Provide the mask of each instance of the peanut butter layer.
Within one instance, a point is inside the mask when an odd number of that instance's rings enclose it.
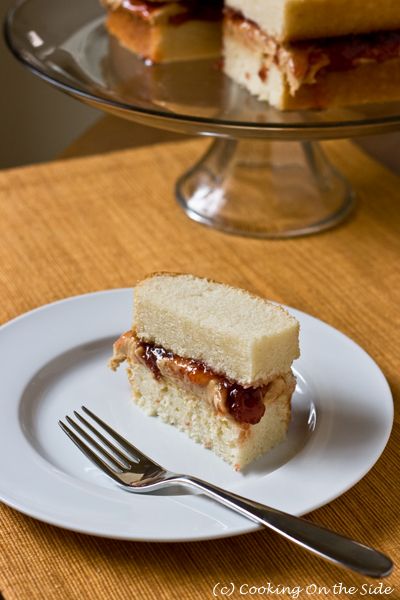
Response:
[[[266,404],[286,392],[291,394],[294,388],[295,382],[291,373],[287,373],[263,385],[255,387],[245,387],[229,379],[222,374],[216,373],[203,362],[192,359],[181,357],[159,346],[138,339],[132,330],[122,335],[114,344],[114,354],[109,366],[114,370],[125,360],[129,362],[137,361],[145,365],[153,374],[156,379],[166,378],[174,380],[193,391],[201,392],[212,402],[217,414],[224,415],[230,414],[237,422],[254,425],[259,422],[264,414]]]

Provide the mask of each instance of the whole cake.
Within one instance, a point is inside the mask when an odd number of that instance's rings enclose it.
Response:
[[[132,329],[122,335],[115,343],[110,366],[115,370],[121,362],[127,361],[128,375],[134,401],[150,415],[157,415],[167,422],[186,432],[191,438],[209,448],[239,470],[285,438],[291,414],[291,398],[296,384],[291,369],[292,361],[299,356],[298,323],[286,310],[246,291],[190,275],[161,273],[150,276],[136,286],[134,294],[134,320]]]
[[[150,62],[163,62],[205,58],[220,55],[222,46],[224,71],[229,77],[246,88],[250,93],[282,110],[293,109],[320,108],[396,100],[400,99],[400,2],[396,0],[367,0],[237,0],[216,0],[101,0],[107,9],[107,28],[123,45]]]

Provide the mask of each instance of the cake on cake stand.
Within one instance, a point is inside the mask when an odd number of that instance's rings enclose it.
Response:
[[[120,46],[117,41],[109,36],[104,26],[104,12],[97,0],[68,0],[20,0],[8,13],[5,26],[6,41],[15,56],[33,72],[49,83],[89,105],[118,116],[144,124],[187,134],[215,137],[205,155],[176,182],[176,198],[188,216],[201,223],[229,233],[261,238],[290,237],[313,233],[335,226],[348,216],[354,205],[354,196],[350,184],[327,159],[318,141],[388,132],[400,127],[400,102],[321,111],[281,112],[258,101],[224,76],[215,60],[148,65]]]

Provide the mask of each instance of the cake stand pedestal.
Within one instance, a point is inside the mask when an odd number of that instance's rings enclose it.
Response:
[[[202,159],[178,180],[176,187],[177,200],[188,216],[198,222],[230,233],[262,238],[289,237],[313,233],[332,227],[347,217],[354,205],[354,196],[347,181],[327,160],[319,144],[314,142],[243,140],[222,139],[216,138]]]

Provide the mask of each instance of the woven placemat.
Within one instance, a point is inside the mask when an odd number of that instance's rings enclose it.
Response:
[[[0,322],[40,305],[63,297],[108,288],[131,286],[148,272],[161,270],[190,271],[244,287],[317,316],[343,331],[364,347],[384,370],[397,400],[400,387],[398,346],[400,281],[398,265],[400,245],[399,179],[346,142],[329,143],[328,150],[353,183],[358,193],[358,210],[348,222],[336,229],[317,236],[287,241],[260,241],[227,236],[189,221],[176,204],[172,194],[175,180],[204,150],[207,142],[195,140],[0,172]],[[112,599],[211,598],[217,582],[237,586],[231,597],[240,598],[240,586],[289,586],[284,597],[294,597],[296,585],[303,589],[299,598],[311,597],[305,592],[307,585],[326,586],[334,598],[334,585],[356,586],[358,593],[341,597],[361,597],[364,585],[377,584],[336,568],[300,550],[267,530],[231,539],[195,543],[157,544],[114,541],[77,534],[46,525],[5,506],[1,507],[0,588],[6,600]],[[398,473],[399,426],[396,412],[396,423],[389,445],[375,467],[357,486],[329,505],[313,513],[310,518],[384,550],[395,559],[399,559]],[[384,584],[396,588],[400,580],[396,571]],[[385,597],[399,597],[399,591]]]

